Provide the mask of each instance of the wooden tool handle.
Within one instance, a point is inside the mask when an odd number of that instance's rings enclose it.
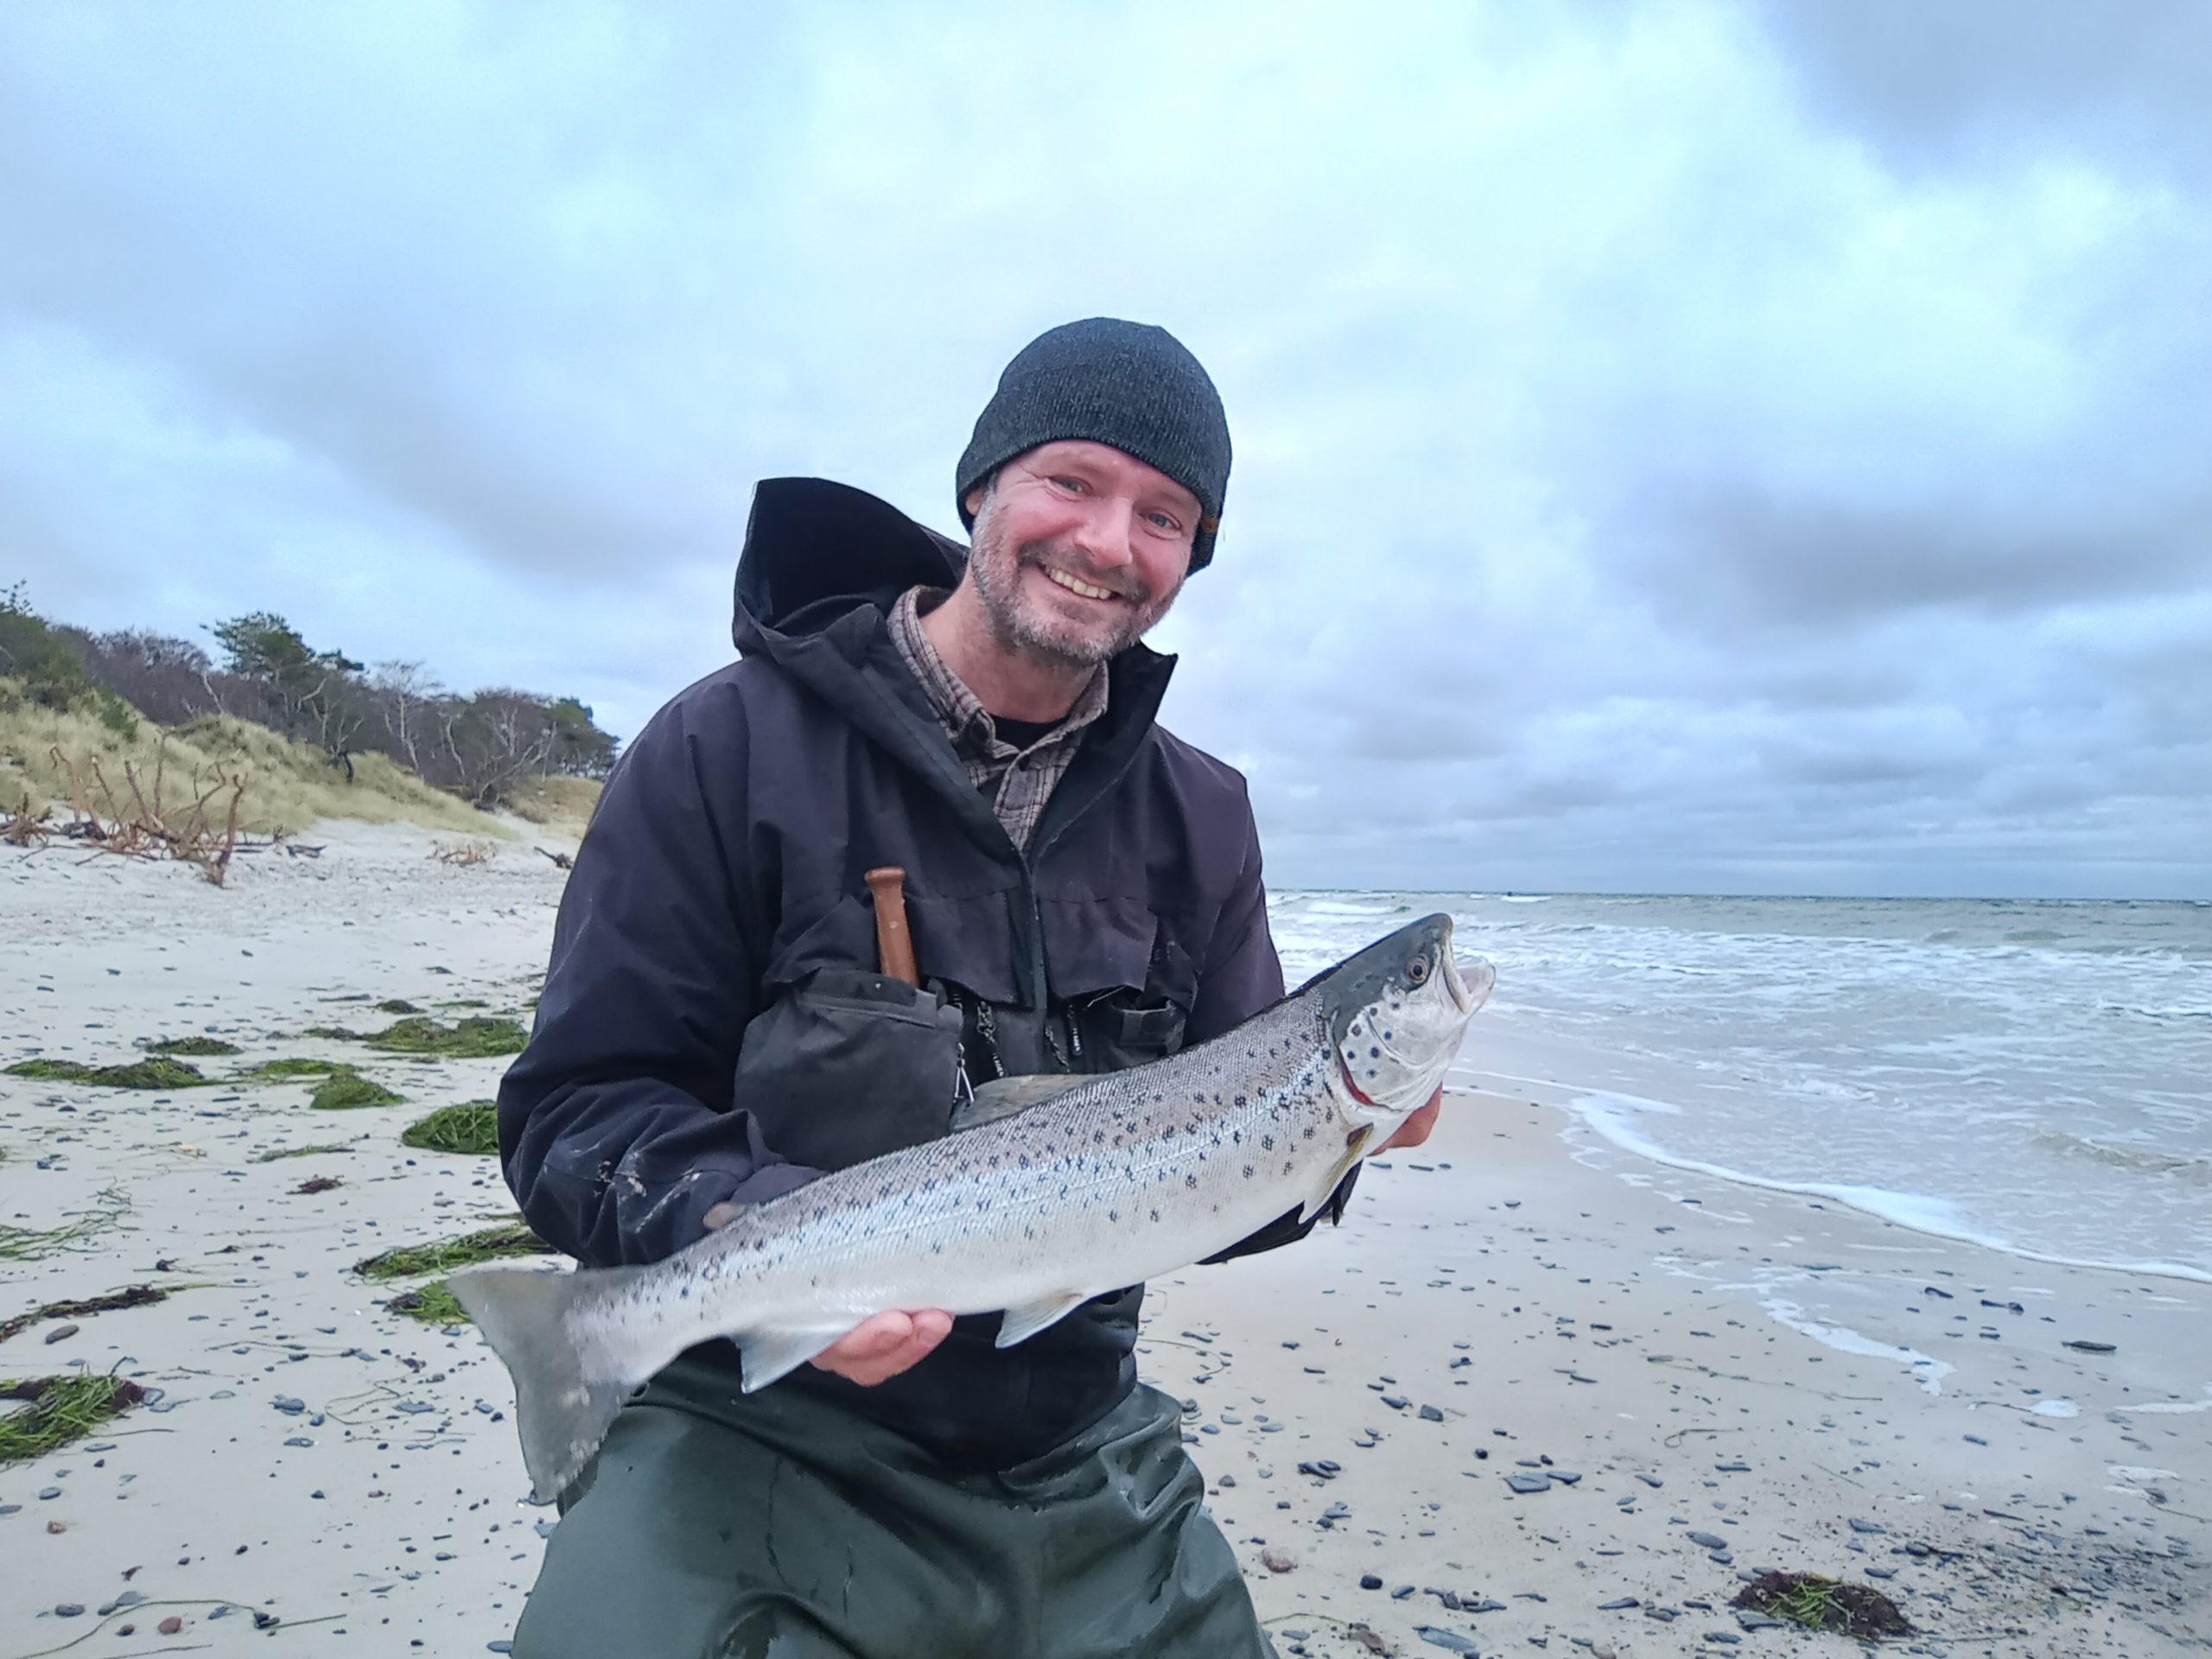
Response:
[[[864,872],[864,880],[871,891],[875,917],[880,972],[912,985],[918,985],[918,976],[907,924],[903,891],[906,873],[902,867],[880,867]]]

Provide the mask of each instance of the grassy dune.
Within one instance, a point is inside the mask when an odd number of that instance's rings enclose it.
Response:
[[[0,805],[69,804],[67,772],[52,759],[56,748],[74,765],[94,810],[104,816],[136,811],[124,772],[127,764],[150,806],[158,768],[164,810],[185,806],[223,775],[243,775],[246,785],[238,826],[250,833],[298,832],[320,818],[405,823],[489,839],[512,840],[515,832],[506,824],[429,785],[380,754],[356,755],[353,783],[319,750],[256,724],[226,717],[204,716],[165,733],[142,719],[135,737],[124,738],[89,712],[56,712],[16,695],[13,683],[0,678]],[[593,779],[554,778],[532,781],[517,793],[517,814],[560,833],[580,834],[600,787]],[[114,798],[113,805],[101,795],[92,774],[96,762]]]

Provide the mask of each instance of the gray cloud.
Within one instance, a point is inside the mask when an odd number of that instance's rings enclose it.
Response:
[[[35,0],[0,11],[0,582],[28,575],[35,603],[78,622],[178,631],[264,606],[359,658],[420,658],[450,682],[576,693],[623,732],[725,655],[728,578],[754,479],[791,471],[836,475],[951,529],[950,465],[1004,359],[1042,326],[1101,310],[1167,323],[1224,386],[1238,450],[1221,552],[1160,632],[1182,657],[1168,719],[1248,772],[1278,880],[1431,887],[2212,893],[2212,232],[2202,7],[2144,3],[2126,29],[2070,4],[1393,5],[1343,28],[1319,11],[1262,31],[1231,10],[1119,3],[1046,32],[1027,8],[390,7],[334,15],[268,3],[95,8]]]

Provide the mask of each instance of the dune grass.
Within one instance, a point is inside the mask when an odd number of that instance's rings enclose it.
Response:
[[[80,1375],[0,1380],[0,1399],[23,1402],[17,1409],[0,1416],[0,1466],[36,1459],[96,1432],[102,1425],[144,1400],[144,1391],[136,1383],[111,1375]]]
[[[403,1144],[418,1148],[461,1154],[497,1154],[498,1149],[496,1104],[492,1100],[475,1100],[442,1108],[408,1127],[401,1135]]]
[[[366,1278],[378,1281],[447,1272],[457,1267],[509,1257],[555,1253],[554,1248],[518,1222],[421,1245],[397,1247],[357,1262],[354,1269]]]
[[[379,753],[353,756],[355,781],[350,785],[321,750],[251,722],[213,715],[199,717],[166,733],[142,718],[133,736],[124,737],[86,707],[60,711],[40,706],[27,696],[0,695],[0,755],[15,763],[0,772],[0,791],[12,808],[27,794],[34,805],[69,802],[69,779],[51,756],[57,747],[88,781],[95,761],[114,791],[125,792],[124,765],[136,770],[150,800],[153,772],[161,766],[165,801],[189,800],[195,773],[203,790],[219,776],[243,775],[246,784],[238,827],[251,834],[294,833],[324,817],[406,823],[500,840],[514,839],[508,825],[431,786]],[[14,682],[0,680],[0,691],[17,689]]]
[[[507,791],[507,805],[518,817],[559,834],[580,839],[588,824],[603,787],[599,780],[569,776],[551,776],[525,780]]]

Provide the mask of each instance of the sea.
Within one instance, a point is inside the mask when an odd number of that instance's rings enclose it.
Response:
[[[2212,1282],[2212,903],[1285,892],[1269,902],[1277,943],[1294,984],[1414,917],[1440,909],[1455,918],[1455,949],[1492,962],[1498,982],[1454,1069],[1459,1081],[1563,1101],[1592,1131],[1639,1155],[1751,1184],[1822,1196],[1915,1228],[2035,1258]]]

